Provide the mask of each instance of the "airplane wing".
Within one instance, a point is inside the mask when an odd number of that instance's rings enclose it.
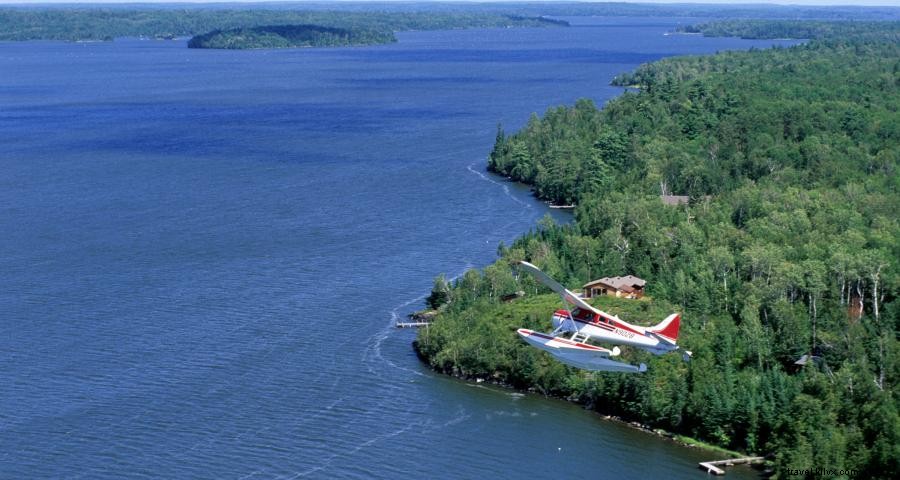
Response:
[[[539,281],[561,296],[563,300],[578,307],[598,314],[602,313],[572,292],[568,290],[560,284],[540,270],[539,268],[532,264],[524,261],[519,261],[520,265],[526,269],[530,273]]]

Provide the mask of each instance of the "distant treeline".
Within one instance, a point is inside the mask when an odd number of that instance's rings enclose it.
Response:
[[[818,40],[820,46],[835,46],[849,42],[859,45],[872,43],[881,44],[900,44],[900,21],[862,22],[836,22],[789,20],[724,20],[678,28],[678,31],[685,33],[701,33],[705,36],[718,37],[723,36],[738,37],[750,39],[805,39]],[[686,79],[687,71],[674,66],[677,64],[686,65],[687,59],[666,60],[649,65],[645,65],[635,71],[620,74],[612,82],[613,86],[660,86],[658,75],[669,75],[668,82]]]
[[[639,85],[598,109],[589,99],[549,110],[510,136],[500,128],[487,165],[491,171],[531,184],[538,195],[557,203],[576,204],[574,224],[559,226],[547,221],[509,246],[500,245],[498,262],[481,270],[471,270],[452,283],[439,276],[428,302],[442,311],[428,329],[419,330],[418,351],[435,369],[465,377],[488,379],[583,403],[597,410],[741,451],[773,455],[774,478],[788,478],[788,469],[855,469],[861,478],[895,478],[900,468],[900,341],[900,114],[900,43],[891,24],[845,24],[785,27],[781,24],[754,24],[758,32],[779,32],[776,36],[822,38],[794,47],[672,58],[642,66],[619,82]],[[648,301],[604,301],[603,308],[617,309],[625,320],[653,324],[672,311],[683,312],[679,344],[695,353],[688,364],[675,354],[657,357],[635,349],[623,348],[626,361],[649,363],[646,374],[583,373],[566,366],[517,339],[516,327],[550,330],[549,315],[560,303],[515,266],[517,260],[528,260],[571,288],[604,276],[633,274],[647,280]],[[685,205],[666,205],[660,195],[688,195]],[[502,299],[519,290],[528,294],[507,304]]]
[[[487,10],[501,8],[518,12],[525,15],[582,16],[688,17],[705,18],[748,18],[771,19],[828,20],[900,20],[900,7],[861,7],[848,5],[838,6],[764,5],[747,0],[746,3],[733,5],[705,3],[689,4],[690,3],[647,4],[618,2],[602,3],[581,2],[521,3],[484,4],[476,7]],[[847,4],[853,3],[848,0]]]
[[[209,33],[193,37],[188,43],[188,48],[235,49],[308,47],[322,47],[345,46],[390,43],[396,41],[393,32],[367,29],[346,29],[313,25],[275,25],[234,29],[222,31],[217,30]]]
[[[858,38],[876,38],[883,39],[892,35],[895,38],[900,38],[900,22],[893,21],[871,22],[839,22],[788,20],[778,21],[756,20],[727,20],[682,27],[676,30],[685,33],[701,33],[705,36],[716,37],[730,36],[748,39],[773,39],[784,38],[807,39],[846,38],[851,37]]]
[[[486,12],[457,11],[451,12],[421,11],[332,11],[320,10],[157,8],[135,9],[106,7],[100,8],[85,7],[69,8],[0,8],[0,40],[107,40],[119,37],[147,37],[166,38],[197,35],[213,32],[276,25],[315,25],[346,30],[368,36],[373,32],[383,35],[387,32],[414,30],[428,30],[489,27],[557,26],[568,23],[538,17]]]
[[[806,20],[829,20],[840,19],[865,20],[900,19],[900,7],[809,7],[801,6],[650,4],[558,2],[544,3],[447,3],[400,2],[388,3],[360,2],[318,3],[265,4],[242,8],[202,5],[158,5],[137,7],[133,5],[76,6],[21,6],[0,8],[0,40],[96,40],[127,36],[167,38],[198,35],[208,32],[272,25],[318,25],[352,30],[362,28],[379,31],[425,30],[477,27],[548,26],[566,24],[565,20],[551,19],[546,16],[643,16],[729,18],[786,18]]]

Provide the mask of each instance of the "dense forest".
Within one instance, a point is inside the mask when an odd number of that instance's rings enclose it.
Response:
[[[151,8],[140,9],[105,7],[60,8],[0,8],[0,40],[108,40],[118,37],[146,37],[167,38],[198,35],[209,32],[277,25],[313,25],[365,32],[382,32],[487,27],[564,26],[566,22],[537,17],[485,12],[460,11],[444,12],[426,11],[334,11],[326,10]]]
[[[193,37],[188,43],[188,48],[237,49],[272,48],[351,46],[358,45],[391,43],[396,41],[394,32],[362,29],[351,30],[313,25],[279,25],[275,26],[264,26],[234,29],[222,31],[218,30]]]
[[[500,128],[487,166],[491,171],[532,185],[537,196],[559,203],[576,203],[574,224],[560,226],[547,219],[524,237],[498,248],[499,261],[481,271],[472,270],[452,282],[438,276],[428,302],[441,310],[433,324],[419,333],[415,348],[435,369],[467,378],[482,378],[580,402],[596,410],[745,452],[770,455],[774,476],[784,478],[788,469],[827,468],[855,470],[863,478],[893,478],[900,469],[900,416],[894,390],[900,378],[900,346],[896,337],[900,311],[900,216],[900,44],[896,23],[872,25],[851,35],[859,26],[823,24],[813,32],[780,22],[767,28],[782,35],[818,38],[800,46],[665,59],[618,78],[618,84],[636,85],[600,110],[588,99],[532,117],[522,130],[509,136]],[[587,373],[563,365],[516,338],[516,327],[550,330],[549,315],[560,301],[514,267],[524,258],[573,289],[599,277],[632,274],[646,279],[648,297],[640,301],[606,300],[599,305],[630,322],[651,326],[673,311],[684,312],[679,344],[695,353],[689,364],[676,355],[656,357],[629,348],[624,359],[649,363],[647,374]],[[678,204],[663,203],[661,195],[685,195],[689,200]],[[741,34],[724,26],[705,26],[728,36]],[[526,296],[504,303],[518,290]]]

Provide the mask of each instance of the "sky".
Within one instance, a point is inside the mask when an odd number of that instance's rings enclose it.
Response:
[[[895,6],[900,7],[900,0],[587,0],[597,3],[614,2],[637,3],[689,3],[712,4],[768,4],[814,6],[833,6],[837,5],[858,6]],[[10,4],[17,3],[21,4],[60,3],[254,3],[254,0],[0,0],[0,4]],[[488,2],[505,0],[470,0]],[[408,1],[434,1],[432,0],[404,0]],[[271,2],[279,0],[260,0],[267,2]],[[368,0],[349,0],[353,1],[370,1]],[[312,0],[311,1],[321,2],[324,0]],[[449,0],[453,1],[468,1],[466,0]],[[554,1],[552,0],[536,0],[540,1]],[[384,0],[371,0],[375,1],[386,1]]]

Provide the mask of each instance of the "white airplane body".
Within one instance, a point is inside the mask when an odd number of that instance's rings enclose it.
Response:
[[[533,346],[549,353],[563,363],[586,370],[597,371],[642,372],[647,368],[643,365],[636,366],[608,359],[619,354],[618,349],[611,350],[600,347],[549,335],[527,329],[520,329],[516,332],[527,342]]]
[[[523,261],[521,265],[541,282],[562,296],[563,300],[577,307],[570,311],[563,309],[557,310],[552,316],[553,332],[545,334],[526,329],[520,329],[516,332],[528,343],[549,353],[562,362],[582,369],[594,371],[643,372],[647,367],[643,364],[636,366],[608,359],[619,354],[618,347],[611,350],[586,343],[590,340],[640,348],[656,355],[660,355],[678,350],[677,341],[680,325],[680,314],[672,314],[654,327],[644,327],[630,324],[618,318],[595,308],[548,276],[535,266]],[[683,350],[686,362],[692,354]],[[567,340],[562,335],[567,333],[573,334]]]

